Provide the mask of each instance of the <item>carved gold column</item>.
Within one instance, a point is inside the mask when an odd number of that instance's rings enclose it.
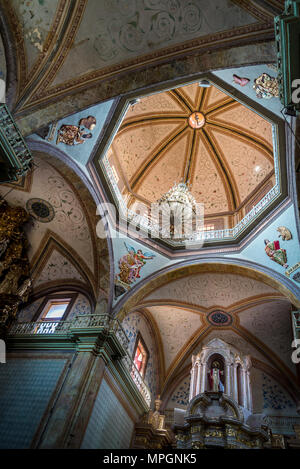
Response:
[[[0,204],[0,337],[5,336],[7,330],[17,315],[18,307],[22,302],[27,301],[31,287],[29,263],[27,255],[27,247],[28,243],[23,230],[23,225],[28,221],[29,216],[25,210],[21,207],[10,207],[4,199],[0,199]]]

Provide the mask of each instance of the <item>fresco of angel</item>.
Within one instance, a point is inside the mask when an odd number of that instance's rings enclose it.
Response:
[[[128,253],[120,258],[118,263],[119,265],[120,273],[118,274],[119,280],[124,283],[129,285],[133,283],[140,278],[140,272],[142,267],[146,264],[147,260],[153,259],[156,256],[152,253],[144,252],[139,248],[136,252],[135,248],[124,243],[124,244]]]

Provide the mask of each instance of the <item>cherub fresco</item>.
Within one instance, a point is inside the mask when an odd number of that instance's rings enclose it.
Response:
[[[279,241],[270,242],[268,239],[265,239],[265,251],[268,256],[274,261],[280,265],[286,268],[288,267],[287,260],[287,254],[285,249],[280,248],[280,244]]]
[[[135,248],[124,243],[125,246],[128,253],[121,257],[118,262],[119,266],[120,272],[117,276],[116,280],[120,280],[124,284],[130,285],[140,278],[140,274],[141,268],[145,265],[147,260],[153,259],[156,256],[153,254],[148,252],[144,252],[139,248],[136,252]]]
[[[86,140],[92,138],[92,133],[85,130],[87,129],[91,131],[95,128],[96,124],[96,118],[92,116],[88,116],[87,118],[83,118],[79,121],[78,125],[73,125],[63,124],[58,131],[57,136],[56,144],[60,143],[64,143],[71,146],[85,143]]]

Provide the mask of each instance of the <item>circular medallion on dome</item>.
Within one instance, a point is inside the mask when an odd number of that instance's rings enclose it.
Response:
[[[207,319],[209,323],[215,326],[228,326],[232,324],[232,316],[228,313],[220,310],[216,310],[208,314]]]
[[[191,114],[188,120],[189,126],[194,129],[198,129],[202,128],[205,124],[206,120],[205,121],[205,116],[200,112],[195,112]]]
[[[38,198],[32,198],[27,201],[26,206],[27,210],[31,216],[32,216],[39,221],[45,223],[52,221],[55,215],[54,209],[50,203],[42,199]]]

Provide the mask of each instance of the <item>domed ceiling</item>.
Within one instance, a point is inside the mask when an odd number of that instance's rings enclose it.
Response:
[[[237,210],[265,183],[272,178],[274,167],[273,156],[272,125],[258,115],[213,86],[207,89],[201,88],[196,83],[191,85],[146,97],[130,108],[110,149],[109,160],[120,170],[121,188],[123,194],[131,193],[130,206],[136,198],[148,204],[156,201],[176,183],[182,180],[191,184],[191,191],[197,202],[204,202],[206,214],[218,214]]]
[[[207,88],[200,87],[198,82],[184,86],[143,97],[129,106],[120,127],[106,154],[104,163],[105,173],[109,169],[114,182],[117,199],[122,198],[128,209],[141,212],[141,203],[147,207],[156,202],[177,183],[186,182],[197,203],[204,204],[205,223],[204,230],[209,231],[232,229],[245,217],[276,184],[274,157],[273,123],[213,85]]]

